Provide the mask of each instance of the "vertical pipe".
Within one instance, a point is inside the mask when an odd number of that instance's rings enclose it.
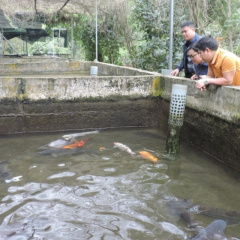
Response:
[[[71,16],[71,57],[73,60],[73,16]]]
[[[96,57],[95,61],[98,61],[98,19],[97,4],[97,0],[96,0],[96,4],[95,9],[96,13],[95,14],[95,25],[96,23],[95,29],[95,33],[96,47]]]
[[[28,47],[28,36],[26,36],[26,52],[27,56],[29,56]]]
[[[52,55],[54,56],[54,30],[53,28],[53,33],[52,37],[53,45],[52,43],[53,49]]]
[[[168,135],[166,143],[166,151],[169,157],[170,156],[177,156],[175,155],[179,152],[180,146],[179,141],[180,135],[180,131],[183,124],[183,120],[184,116],[185,106],[187,91],[187,86],[185,85],[177,84],[173,84],[172,86],[172,90],[170,108],[169,118],[168,125]]]
[[[58,30],[59,31],[58,36],[58,47],[61,47],[61,41],[60,36],[61,38],[60,34],[60,30],[61,32],[60,26]]]
[[[172,67],[172,63],[173,47],[173,14],[174,4],[174,0],[169,0],[171,1],[170,8],[170,32],[169,39],[170,37],[169,46],[169,68],[171,71]]]
[[[3,33],[2,29],[1,28],[0,37],[0,56],[1,58],[4,54],[4,43],[2,35]]]
[[[21,33],[20,38],[22,41],[22,53],[26,52],[25,51],[25,45],[26,41],[25,43],[26,39],[26,35],[24,38],[22,35]]]

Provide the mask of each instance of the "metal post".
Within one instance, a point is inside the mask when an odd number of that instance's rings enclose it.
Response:
[[[2,30],[1,28],[0,37],[0,56],[1,58],[4,54],[4,43],[2,35]]]
[[[53,42],[52,47],[53,45],[53,50],[52,54],[54,57],[54,29],[53,29],[52,42]]]
[[[171,1],[170,10],[170,34],[169,39],[170,37],[169,46],[169,68],[171,71],[172,67],[172,63],[173,47],[173,14],[174,4],[174,0],[169,0]]]
[[[59,31],[58,34],[58,47],[61,47],[61,43],[60,39],[61,41],[60,36],[60,26],[58,30]]]
[[[96,19],[95,23],[96,23],[95,29],[95,33],[96,47],[96,57],[95,61],[98,61],[98,19],[97,4],[97,0],[96,0],[95,4],[96,2],[95,11],[96,11],[95,16],[95,21]]]
[[[26,51],[27,57],[29,55],[28,50],[28,37],[27,35],[25,41],[26,39]]]
[[[73,16],[71,16],[71,57],[73,60]]]

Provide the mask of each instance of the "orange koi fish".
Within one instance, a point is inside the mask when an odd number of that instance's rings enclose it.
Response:
[[[157,163],[158,159],[158,158],[154,156],[150,153],[146,151],[141,151],[139,152],[142,157],[151,161],[155,163]]]
[[[106,150],[106,148],[104,147],[99,147],[100,152],[101,151]]]
[[[71,149],[81,147],[85,144],[85,141],[83,140],[80,141],[74,140],[74,143],[69,145],[63,146],[62,149]]]

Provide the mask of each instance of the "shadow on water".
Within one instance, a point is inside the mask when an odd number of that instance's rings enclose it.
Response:
[[[240,231],[238,214],[240,210],[239,200],[240,196],[239,185],[240,180],[233,175],[234,171],[197,149],[183,143],[178,158],[174,161],[169,161],[164,156],[166,137],[158,128],[151,128],[143,129],[131,128],[106,130],[76,136],[73,142],[67,143],[72,146],[88,138],[80,148],[64,149],[48,143],[61,144],[62,134],[49,134],[34,136],[21,136],[1,139],[0,160],[0,197],[1,201],[0,216],[0,239],[107,239],[161,239],[190,239],[200,234],[202,229],[210,229],[210,234],[217,234],[217,230],[225,232],[217,239],[230,239],[235,240],[240,238]],[[222,228],[222,224],[213,224],[216,228],[206,228],[217,219],[221,219],[227,222],[226,228]],[[40,151],[39,147],[48,145],[48,148]],[[157,157],[157,163],[151,161]],[[72,133],[65,133],[68,137]],[[229,226],[230,221],[235,224]]]

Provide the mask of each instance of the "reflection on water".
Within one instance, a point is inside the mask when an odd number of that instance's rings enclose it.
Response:
[[[38,148],[60,138],[63,134],[51,134],[47,135],[14,137],[1,139],[0,160],[0,221],[0,239],[59,239],[63,240],[96,239],[112,240],[125,239],[157,239],[164,240],[187,239],[193,237],[203,228],[215,220],[214,216],[189,211],[181,205],[173,215],[169,209],[169,202],[188,198],[194,205],[202,205],[217,209],[224,209],[225,212],[236,211],[240,212],[240,204],[239,177],[232,170],[201,152],[183,143],[177,161],[169,161],[163,158],[166,141],[164,134],[158,129],[150,129],[128,129],[101,131],[97,134],[92,134],[80,151],[69,155],[42,155],[38,154]],[[228,239],[235,239],[240,238],[240,221],[234,225],[227,225],[224,233]],[[182,209],[198,223],[197,229],[188,227],[181,214]],[[158,163],[156,164],[140,156],[139,151],[147,151],[158,158]],[[123,149],[114,147],[114,142],[118,142],[128,146],[135,154],[130,154]],[[77,138],[79,140],[86,138],[86,136]]]

